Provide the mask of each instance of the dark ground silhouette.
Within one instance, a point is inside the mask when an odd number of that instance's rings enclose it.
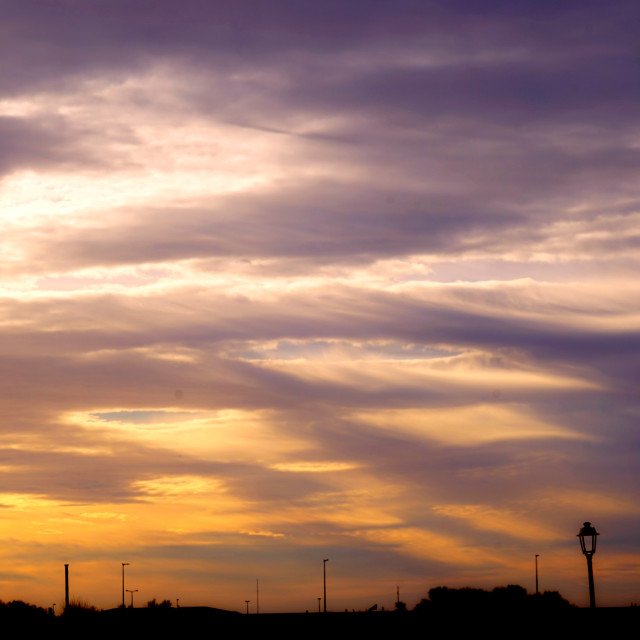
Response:
[[[590,609],[574,607],[556,592],[547,592],[539,596],[531,595],[517,584],[488,591],[470,588],[456,589],[437,587],[411,611],[400,608],[394,611],[282,614],[247,614],[206,607],[172,607],[168,601],[145,607],[99,611],[87,605],[71,607],[61,616],[54,616],[43,609],[20,601],[0,604],[0,624],[7,638],[16,635],[64,637],[71,640],[76,638],[161,639],[213,637],[268,637],[285,638],[316,637],[347,638],[457,637],[465,634],[488,635],[492,638],[541,638],[545,639],[601,636],[617,637],[640,622],[640,607]]]

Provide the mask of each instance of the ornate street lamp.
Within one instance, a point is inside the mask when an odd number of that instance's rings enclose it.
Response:
[[[596,549],[597,537],[600,534],[592,527],[590,522],[585,522],[579,533],[576,536],[579,537],[582,553],[587,557],[589,586],[590,608],[595,608],[595,596],[593,575],[592,562],[592,557],[595,553]]]

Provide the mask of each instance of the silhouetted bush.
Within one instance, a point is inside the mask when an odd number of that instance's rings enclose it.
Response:
[[[158,608],[167,609],[172,607],[172,604],[170,600],[163,600],[162,602],[158,603],[154,597],[153,599],[147,602],[147,607],[150,608]]]
[[[67,617],[88,616],[97,613],[98,609],[82,598],[74,598],[70,600],[69,605],[64,607],[63,612],[63,616]]]

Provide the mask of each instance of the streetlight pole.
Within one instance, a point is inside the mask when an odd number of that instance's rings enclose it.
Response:
[[[330,560],[328,559],[323,559],[323,610],[325,614],[327,612],[326,597],[326,562]]]
[[[69,609],[69,564],[67,563],[63,566],[65,566],[65,609]]]
[[[129,589],[125,590],[130,593],[131,597],[131,601],[130,608],[133,608],[133,593],[138,592],[138,589],[134,590],[127,590]]]
[[[539,554],[535,554],[535,578],[536,592],[536,596],[539,596],[538,574],[538,560]]]
[[[322,598],[320,597],[317,598],[318,602],[318,611],[320,614],[321,610],[321,602]]]
[[[246,614],[249,614],[249,608],[248,606],[250,602],[250,600],[245,600],[246,606]]]
[[[125,606],[125,584],[124,571],[124,567],[130,564],[131,563],[124,563],[123,561],[122,566],[122,607],[124,610]]]
[[[596,549],[597,536],[600,535],[591,524],[590,522],[585,522],[577,536],[580,542],[582,553],[586,556],[588,569],[590,608],[593,609],[596,607],[595,600],[595,594],[592,563],[592,557],[595,553]]]

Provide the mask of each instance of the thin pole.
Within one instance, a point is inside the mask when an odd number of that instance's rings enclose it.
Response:
[[[586,555],[587,559],[588,569],[589,589],[590,603],[590,609],[596,609],[595,596],[594,581],[593,577],[592,558],[592,554]]]
[[[540,595],[539,594],[538,573],[538,560],[539,554],[535,554],[535,576],[536,592],[536,596]]]
[[[250,602],[250,600],[247,600],[245,601],[246,605],[246,614],[249,614],[249,608],[248,606]]]
[[[259,579],[256,579],[256,613],[259,614]]]
[[[326,595],[326,562],[330,559],[324,559],[323,562],[323,610],[325,614],[327,612]]]
[[[65,564],[65,608],[69,608],[69,564]]]
[[[317,598],[318,602],[318,611],[320,614],[321,610],[321,602],[322,598],[320,597]]]
[[[131,563],[124,563],[123,561],[122,566],[122,607],[124,610],[125,606],[125,582],[124,571],[124,567],[130,564]]]

